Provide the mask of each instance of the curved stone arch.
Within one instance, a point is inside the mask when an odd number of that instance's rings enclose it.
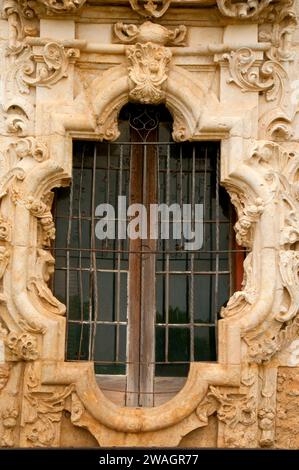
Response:
[[[166,83],[164,86],[165,98],[165,104],[172,115],[173,119],[173,137],[175,141],[193,140],[196,132],[200,130],[200,119],[206,106],[206,101],[209,100],[209,109],[215,109],[215,114],[217,114],[216,109],[220,107],[216,95],[193,78],[192,74],[177,66],[173,66],[169,71]],[[121,65],[108,70],[101,77],[94,80],[91,85],[92,104],[93,108],[97,135],[103,140],[115,140],[119,137],[118,122],[118,116],[121,109],[126,103],[130,101],[130,81],[126,67]]]

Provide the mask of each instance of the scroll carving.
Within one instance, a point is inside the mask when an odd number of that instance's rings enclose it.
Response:
[[[18,161],[28,157],[32,158],[38,162],[42,162],[48,158],[48,150],[46,145],[36,139],[32,137],[22,139],[18,139],[15,143],[11,143],[7,151],[7,157],[10,161],[10,165],[13,167]]]
[[[297,315],[299,308],[299,278],[298,274],[299,270],[299,252],[291,250],[287,251],[281,251],[280,254],[279,266],[283,285],[287,290],[289,294],[290,298],[290,303],[287,309],[285,306],[276,316],[276,319],[283,322],[288,321],[292,319]]]
[[[245,92],[263,92],[268,101],[280,100],[282,98],[283,88],[283,80],[287,78],[286,72],[282,65],[278,62],[273,60],[268,60],[257,66],[255,55],[249,48],[243,47],[229,55],[227,54],[223,57],[228,60],[231,77],[230,82],[234,82],[236,84]]]
[[[272,45],[270,54],[275,60],[283,62],[287,61],[294,60],[295,54],[292,43],[292,37],[295,31],[297,23],[296,14],[293,8],[293,1],[291,0],[280,6],[275,5],[273,14],[274,20],[274,24],[264,24],[260,26],[259,39],[261,41],[269,41]]]
[[[5,218],[3,218],[0,214],[0,240],[2,241],[6,241],[6,242],[10,241],[11,227],[11,225],[9,221]],[[3,254],[4,256],[4,253]],[[4,258],[3,259],[4,261]]]
[[[3,10],[4,16],[8,19],[9,31],[9,44],[8,53],[18,53],[22,51],[25,46],[23,43],[25,36],[37,36],[38,30],[36,19],[36,15],[34,9],[31,7],[32,3],[27,0],[4,0]]]
[[[67,77],[67,72],[70,60],[78,58],[79,54],[76,49],[71,49],[65,50],[63,46],[58,43],[50,42],[45,45],[40,56],[36,56],[29,45],[24,51],[16,60],[14,65],[11,69],[11,73],[16,81],[20,94],[28,94],[31,87],[39,86],[42,87],[51,87],[63,78]],[[35,61],[41,62],[41,66],[37,67],[37,62]]]
[[[229,300],[226,306],[222,308],[220,313],[223,318],[234,317],[232,316],[242,314],[248,304],[251,305],[256,301],[257,295],[257,289],[254,283],[252,272],[252,253],[249,253],[243,263],[244,267],[244,276],[242,286],[243,290],[235,292]]]
[[[35,269],[35,276],[31,277],[28,284],[28,289],[34,293],[35,293],[37,298],[46,309],[46,310],[56,314],[61,315],[65,314],[65,306],[55,298],[47,284],[49,281],[51,276],[54,272],[54,265],[55,261],[51,253],[45,250],[39,249],[37,251],[38,256]]]

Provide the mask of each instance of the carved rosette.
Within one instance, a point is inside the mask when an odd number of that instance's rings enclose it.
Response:
[[[129,76],[131,83],[131,89],[129,95],[131,100],[147,104],[158,104],[165,101],[165,92],[163,86],[167,79],[167,72],[171,57],[171,53],[169,49],[156,44],[150,43],[143,44],[138,43],[134,46],[128,47],[127,54],[129,65]]]

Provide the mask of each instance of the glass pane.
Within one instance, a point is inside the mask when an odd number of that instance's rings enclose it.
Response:
[[[67,336],[67,356],[69,360],[89,360],[89,337],[90,329],[89,325],[77,322],[75,323],[68,323]]]
[[[215,361],[216,357],[215,350],[216,352],[215,339],[215,327],[195,327],[195,361]]]
[[[96,329],[95,344],[94,360],[96,364],[96,373],[117,374],[125,374],[126,350],[126,327],[122,325],[117,326],[104,324],[98,324]]]

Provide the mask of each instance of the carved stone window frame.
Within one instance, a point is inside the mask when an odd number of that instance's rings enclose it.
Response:
[[[236,408],[242,403],[249,411],[242,421],[248,425],[255,421],[256,411],[250,397],[240,395],[231,399],[216,387],[238,387],[250,384],[249,366],[268,362],[297,334],[298,284],[297,272],[299,257],[295,245],[299,239],[299,213],[297,173],[299,154],[273,141],[254,140],[249,122],[255,122],[255,116],[225,106],[188,71],[173,64],[171,49],[165,46],[170,41],[176,41],[182,30],[171,37],[165,28],[158,27],[154,40],[150,40],[145,26],[136,43],[122,48],[128,62],[108,69],[90,85],[90,107],[83,109],[80,100],[73,100],[63,113],[50,111],[43,116],[43,128],[47,130],[42,136],[10,138],[5,153],[6,170],[0,182],[1,209],[0,214],[0,271],[4,288],[0,295],[1,311],[5,326],[0,332],[4,342],[8,362],[21,361],[25,363],[24,402],[37,393],[53,393],[54,412],[60,413],[64,407],[70,410],[73,424],[88,428],[101,445],[159,445],[167,439],[167,445],[174,446],[189,432],[207,424],[209,415],[217,410],[209,400],[211,396],[217,401]],[[223,319],[219,321],[219,350],[217,363],[191,363],[186,385],[175,397],[163,405],[152,408],[126,408],[117,406],[106,397],[97,385],[92,363],[64,362],[66,321],[64,317],[65,309],[53,296],[47,284],[54,260],[45,248],[56,234],[51,215],[51,189],[69,184],[72,174],[72,139],[115,140],[118,135],[118,113],[129,100],[153,104],[164,103],[174,117],[173,138],[177,141],[221,140],[221,181],[229,192],[238,214],[236,229],[238,242],[250,250],[245,262],[244,289],[233,295],[223,312]],[[61,68],[54,69],[45,52],[43,56],[47,72],[36,76],[34,86],[46,86],[48,78],[59,81]],[[58,46],[58,53],[64,65],[76,59],[76,52],[65,53],[65,49]],[[259,417],[265,442],[269,439],[269,428],[263,429],[263,417]],[[220,407],[219,420],[228,423],[230,418]],[[23,435],[20,445],[28,446],[28,440],[35,441]],[[22,418],[26,424],[26,407],[24,403]],[[274,380],[271,368],[266,380]],[[252,93],[261,91],[257,84]],[[287,301],[283,294],[284,289],[288,294]],[[56,436],[51,444],[57,445]]]

